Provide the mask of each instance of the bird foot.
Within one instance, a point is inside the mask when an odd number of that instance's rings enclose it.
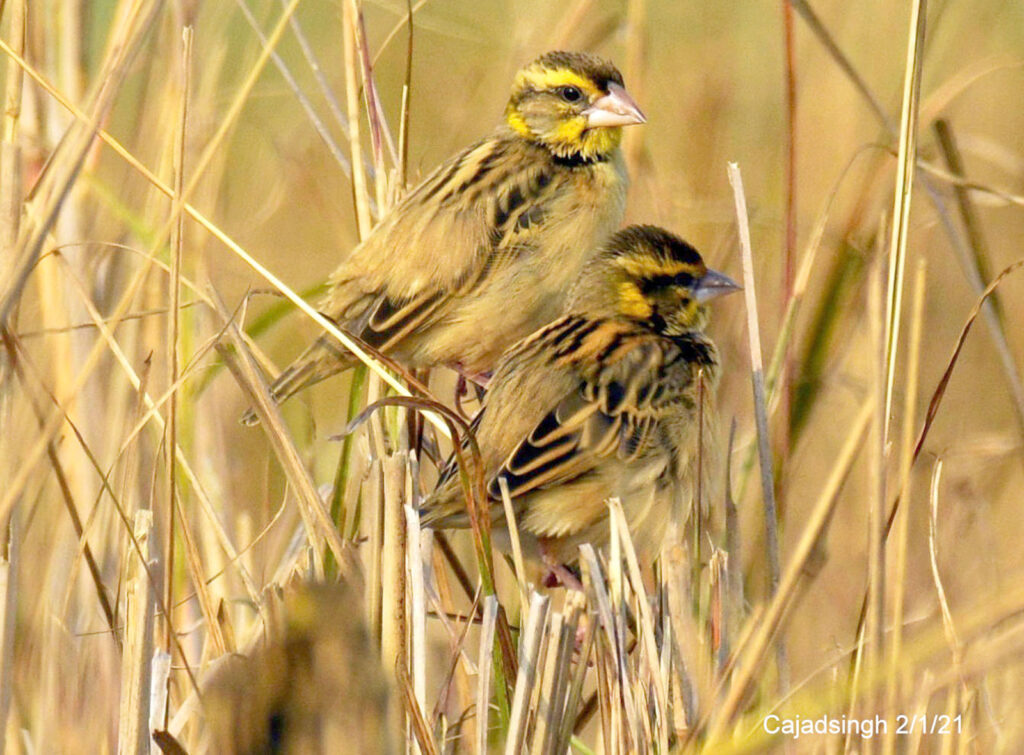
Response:
[[[541,559],[547,569],[543,582],[545,587],[551,588],[560,586],[581,592],[585,591],[578,574],[570,567],[560,562],[550,550],[544,540],[540,540]]]

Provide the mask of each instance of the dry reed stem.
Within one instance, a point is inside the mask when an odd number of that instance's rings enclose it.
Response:
[[[413,683],[409,678],[407,670],[401,666],[396,666],[397,680],[398,685],[403,694],[405,707],[409,714],[411,730],[415,739],[410,749],[415,753],[423,753],[427,755],[439,755],[440,751],[436,747],[429,727],[413,687]]]
[[[548,752],[564,752],[568,750],[571,736],[571,725],[575,719],[582,683],[582,676],[586,670],[586,653],[580,654],[576,675],[571,674],[572,661],[579,636],[579,623],[586,615],[586,597],[581,593],[574,591],[567,594],[563,611],[566,618],[562,640],[559,648],[560,656],[556,671],[558,676],[554,700],[557,700],[557,709],[551,719],[548,740]],[[574,696],[572,683],[575,677],[579,678],[579,686]],[[593,631],[588,627],[587,632]]]
[[[796,333],[797,318],[800,312],[823,239],[841,188],[860,157],[875,147],[859,149],[846,164],[834,183],[816,218],[803,253],[779,329],[779,334],[774,347],[765,378],[769,416],[774,417],[781,403],[778,383],[786,365],[786,357]],[[741,475],[737,498],[742,501],[745,497],[748,475],[758,451],[757,443],[752,443],[740,466]]]
[[[536,701],[534,706],[536,719],[531,750],[531,755],[540,755],[550,751],[548,739],[551,731],[557,731],[557,688],[561,646],[565,632],[565,617],[559,612],[551,613],[544,633],[546,637],[544,643],[543,666],[538,684]]]
[[[404,498],[404,480],[407,473],[407,452],[398,452],[382,459],[384,491],[381,501],[383,520],[383,536],[381,558],[381,652],[382,664],[393,682],[397,680],[396,669],[400,668],[408,675],[407,621],[408,611],[406,601],[406,553],[407,533],[403,510]],[[404,731],[404,720],[400,727]]]
[[[911,501],[912,479],[909,474],[912,458],[921,353],[924,314],[926,271],[926,261],[923,257],[918,259],[918,268],[915,278],[905,387],[903,436],[901,442],[900,467],[897,479],[904,481],[904,487],[898,492],[903,500]],[[896,522],[896,536],[893,544],[894,554],[892,575],[890,579],[892,586],[891,635],[889,647],[889,666],[887,672],[886,709],[893,716],[898,714],[899,663],[902,655],[904,611],[906,588],[910,503],[903,507]],[[897,736],[895,731],[889,733],[884,743],[884,753],[893,752],[896,746]]]
[[[762,358],[749,222],[741,173],[737,164],[729,162],[728,169],[729,180],[733,190],[742,256],[744,289],[746,308],[753,391],[762,492],[762,499],[769,571],[769,594],[773,594],[778,586],[780,574],[780,560],[774,487],[766,404]]]
[[[180,336],[181,272],[184,237],[184,216],[181,211],[180,200],[172,203],[172,216],[176,219],[171,231],[170,246],[171,271],[168,278],[169,294],[166,354],[168,374],[167,383],[172,386],[177,383],[180,370],[179,340]],[[178,119],[173,147],[173,184],[175,196],[180,198],[184,184],[186,141],[188,132],[189,97],[191,90],[193,30],[187,26],[182,29],[182,42],[178,68],[179,106]],[[166,515],[164,527],[165,551],[165,605],[173,606],[175,535],[175,508],[177,475],[173,452],[169,451],[165,454],[166,462]],[[178,444],[178,392],[174,389],[168,398],[167,413],[167,442],[165,448],[174,449]],[[165,652],[171,652],[170,627],[169,622],[164,626],[165,638],[163,645]]]
[[[393,166],[398,164],[398,155],[382,109],[373,74],[373,65],[370,59],[363,15],[360,0],[348,0],[353,10],[353,30],[363,84],[364,105],[370,129],[371,144],[373,160],[376,206],[382,215],[388,205],[388,192],[387,171],[384,154],[385,142],[389,149],[389,153]]]
[[[344,545],[337,531],[309,473],[305,466],[276,404],[270,396],[244,346],[238,328],[232,323],[228,330],[235,352],[220,344],[216,347],[236,380],[249,395],[277,457],[296,495],[296,500],[313,552],[314,565],[319,578],[323,576],[323,543],[327,544],[338,565],[345,564]],[[229,314],[222,311],[221,316],[231,323]]]
[[[419,512],[411,505],[406,503],[403,507],[407,531],[406,578],[408,586],[409,618],[410,672],[412,679],[412,685],[418,709],[422,712],[428,708],[427,695],[426,598],[424,567],[424,553],[432,553],[431,531],[421,531]],[[405,500],[416,501],[416,497],[407,491]]]
[[[217,348],[240,385],[250,396],[282,467],[293,487],[310,543],[313,547],[313,556],[317,571],[322,577],[322,544],[326,543],[339,566],[346,564],[344,544],[305,466],[278,409],[258,374],[238,329],[231,317],[218,301],[221,316],[228,324],[228,333],[236,350],[234,355],[219,343]]]
[[[140,406],[153,407],[153,400],[149,395],[143,381],[134,370],[119,343],[108,328],[100,323],[100,315],[89,297],[84,285],[70,268],[65,266],[68,278],[76,287],[89,316],[93,318],[102,338],[98,343],[105,343],[121,367],[139,398]],[[225,646],[217,625],[213,601],[206,589],[206,579],[202,572],[202,563],[186,522],[183,518],[182,531],[185,537],[186,551],[194,585],[199,596],[205,619],[210,623],[210,629],[215,647],[224,652]],[[169,454],[177,455],[180,465],[187,470],[180,447],[175,445]],[[166,423],[159,414],[154,414],[158,431],[162,433],[166,431]],[[162,609],[169,609],[171,604],[161,597],[160,602]],[[171,617],[167,610],[162,610],[165,620],[170,623]],[[135,464],[126,464],[126,473],[135,468]],[[173,505],[175,501],[169,501],[167,505]],[[174,631],[169,631],[168,636],[172,635]]]
[[[662,581],[661,588],[664,595],[666,628],[664,641],[669,647],[672,665],[670,671],[675,693],[680,699],[682,711],[673,710],[675,731],[679,737],[695,725],[698,719],[698,702],[695,684],[687,666],[687,658],[693,658],[696,653],[687,651],[700,640],[694,632],[686,631],[693,626],[687,619],[691,610],[691,604],[685,582],[689,570],[683,547],[677,543],[662,553]]]
[[[343,135],[348,138],[349,124],[333,91],[314,52],[295,15],[288,19],[294,36],[327,104]],[[351,164],[345,159],[342,169],[346,176],[351,179]],[[286,7],[288,0],[281,0],[282,8]]]
[[[103,585],[101,572],[86,535],[87,528],[83,526],[74,497],[55,444],[51,442],[47,446],[46,452],[71,524],[80,545],[80,550],[94,585],[101,608],[115,642],[120,645],[121,640],[110,599]],[[10,332],[3,333],[9,361],[37,420],[38,427],[42,428],[44,420],[44,411],[29,392],[30,388],[24,370],[26,363],[33,368],[34,377],[41,382],[41,376],[25,352],[24,347],[16,335]]]
[[[318,312],[293,290],[251,255],[225,232],[186,200],[182,207],[188,215],[290,301],[300,310],[364,364],[399,395],[410,396],[409,390],[341,329]],[[103,129],[99,129],[98,137],[160,192],[171,198],[175,196],[173,189],[163,182],[123,146]],[[62,95],[20,56],[1,39],[0,48],[10,57],[53,98],[80,121],[88,123],[88,116]],[[423,412],[426,418],[444,438],[450,438],[447,426],[433,412]],[[84,382],[91,372],[91,363],[100,355],[92,353],[84,365],[90,369],[81,368],[76,384]],[[122,315],[118,313],[126,304],[117,308],[110,320],[116,324]],[[200,168],[197,162],[190,185],[195,183]],[[7,499],[0,499],[0,515],[2,515]],[[42,451],[41,447],[31,453],[37,458]],[[132,287],[122,301],[127,302],[128,294],[135,295]],[[79,389],[71,389],[68,393],[73,394]],[[185,199],[189,195],[186,188]]]
[[[476,720],[475,737],[473,741],[475,752],[481,755],[488,752],[488,738],[489,706],[492,682],[492,671],[495,667],[494,651],[495,629],[499,606],[497,598],[493,595],[485,595],[483,606],[483,618],[480,631],[478,667],[478,678],[476,702]]]
[[[958,175],[922,159],[918,159],[917,168],[924,174],[937,178],[952,187],[959,188],[986,196],[990,201],[994,199],[1011,206],[1024,207],[1024,195],[1018,194],[1003,188],[997,187]]]
[[[986,279],[990,277],[988,246],[970,193],[964,186],[954,185],[953,190],[964,228],[970,253],[968,258],[961,257],[961,265],[975,292],[983,292]],[[1024,439],[1024,390],[1013,354],[1007,341],[1005,329],[1005,312],[997,293],[984,306],[985,318],[1007,378],[1020,434]],[[965,174],[963,162],[951,125],[944,119],[935,120],[934,127],[947,166],[951,173],[962,179]]]
[[[12,691],[14,687],[15,673],[14,663],[15,637],[19,573],[21,568],[20,543],[20,528],[17,515],[10,520],[5,532],[4,553],[0,553],[0,752],[6,752],[5,744]]]
[[[904,276],[909,228],[909,220],[917,151],[917,135],[926,14],[926,0],[914,0],[911,11],[904,80],[897,166],[892,217],[892,230],[889,253],[889,279],[887,295],[887,313],[886,330],[887,352],[884,415],[886,419],[885,440],[889,436],[888,419],[891,415],[900,330]]]
[[[574,737],[574,731],[581,712],[581,703],[584,685],[589,665],[589,661],[596,648],[595,639],[597,635],[597,617],[584,600],[583,613],[580,620],[584,622],[584,635],[577,658],[576,666],[566,700],[558,748],[559,752],[567,750]]]
[[[14,249],[19,233],[22,208],[22,150],[17,138],[24,76],[20,66],[8,64],[5,78],[3,118],[0,127],[0,281],[8,280],[15,262]],[[27,0],[15,0],[12,4],[9,25],[12,50],[23,55],[26,39]],[[0,397],[0,412],[4,400]]]
[[[498,481],[500,489],[505,520],[511,543],[513,562],[518,589],[522,617],[528,616],[529,588],[526,581],[526,573],[518,527],[507,481],[504,476],[499,476]]]
[[[835,61],[868,103],[889,137],[897,137],[896,128],[864,80],[857,72],[805,0],[790,0]],[[1013,359],[1008,357],[1007,335],[997,318],[987,318],[1001,361],[1001,365],[1012,392],[1020,426],[1024,429],[1024,404],[1021,399],[1024,389],[1020,374]],[[961,176],[945,171],[923,160],[916,159],[914,164],[922,173],[938,177],[954,186],[984,192],[1018,206],[1024,206],[1024,197],[973,182],[965,181]],[[963,245],[944,208],[939,194],[922,175],[922,184],[957,252],[977,293],[981,296],[983,282],[975,280],[970,261],[962,249]],[[911,18],[911,35],[908,45],[908,60],[905,76],[911,76],[910,54],[912,45],[923,49],[923,44],[917,45],[917,32],[923,37],[925,20],[923,2],[916,25]],[[977,251],[976,238],[969,238],[968,243]],[[913,118],[921,121],[918,105]],[[970,237],[970,221],[964,216]],[[929,112],[926,122],[934,115]],[[920,69],[920,59],[916,65]]]
[[[131,64],[156,16],[161,4],[158,0],[136,0],[131,7],[131,11],[112,38],[109,52],[97,75],[98,86],[88,107],[89,115],[86,120],[74,122],[65,133],[50,159],[48,167],[39,180],[35,192],[36,199],[28,210],[14,250],[10,275],[5,278],[0,293],[0,322],[6,321],[20,294],[37,260],[46,236],[49,232],[66,197],[79,173],[101,123],[109,112]]]
[[[863,636],[867,644],[858,649],[858,653],[865,653],[865,663],[870,668],[877,667],[884,651],[886,571],[885,558],[885,508],[887,493],[888,454],[886,440],[886,417],[882,412],[886,397],[885,337],[882,284],[883,258],[880,253],[876,258],[875,268],[869,271],[868,292],[869,352],[872,356],[869,363],[875,367],[868,387],[875,395],[875,411],[871,425],[869,439],[869,473],[867,503],[868,606],[866,628]],[[868,709],[876,708],[878,700],[868,700]]]
[[[91,301],[85,294],[83,284],[72,274],[70,279],[77,283],[85,305],[102,338],[98,340],[69,392],[68,397],[55,400],[56,407],[32,450],[28,455],[33,464],[36,457],[36,448],[41,445],[45,446],[62,422],[67,421],[64,408],[78,392],[106,348],[115,357],[130,382],[152,414],[152,418],[160,433],[164,433],[165,421],[160,413],[155,411],[155,403],[148,393],[140,390],[142,383],[108,326],[103,322]],[[222,525],[210,499],[180,447],[175,447],[174,451],[179,466],[185,474],[221,546],[231,561],[235,563],[241,578],[254,602],[259,604],[258,593],[254,583]],[[119,302],[116,310],[121,311],[126,308],[131,290]],[[0,504],[0,516],[4,510],[4,505],[16,495],[16,488]]]
[[[838,501],[839,493],[860,448],[862,438],[875,409],[875,401],[873,396],[863,403],[829,476],[813,508],[780,582],[779,588],[765,610],[753,624],[753,617],[748,624],[752,629],[737,646],[735,668],[725,699],[712,714],[706,727],[708,743],[718,742],[725,736],[726,728],[738,711],[766,651],[779,627],[800,583],[807,577],[813,577],[816,572],[811,560],[818,550]]]
[[[367,181],[362,159],[361,134],[361,118],[358,98],[359,86],[356,78],[359,65],[357,58],[355,20],[354,15],[357,11],[349,0],[343,0],[343,41],[346,103],[347,104],[348,134],[352,159],[352,187],[356,213],[358,238],[363,239],[368,235],[372,226],[372,221],[368,198]]]
[[[744,596],[742,545],[739,514],[732,490],[732,475],[731,466],[737,426],[735,417],[730,426],[726,457],[724,502],[725,516],[725,534],[727,594],[725,618],[729,634],[723,634],[724,646],[723,658],[729,657],[732,647],[730,635],[734,634],[743,614]]]
[[[411,84],[412,76],[414,34],[413,17],[414,11],[411,0],[406,0],[407,11],[406,18],[408,32],[402,93],[398,148],[398,162],[395,183],[397,191],[404,191],[406,186],[408,169],[408,151],[412,88]],[[388,43],[386,39],[382,47]]]
[[[126,507],[122,504],[121,499],[111,485],[108,473],[104,471],[97,458],[82,436],[76,425],[73,423],[54,396],[50,395],[50,399],[57,407],[57,417],[68,424],[91,467],[98,477],[103,491],[109,496],[118,515],[120,524],[124,527],[132,546],[132,552],[138,554],[141,550],[132,532],[132,526],[129,520]],[[167,616],[168,612],[167,608],[158,592],[154,592],[162,615]],[[194,687],[198,687],[191,668],[186,660],[185,669]],[[177,637],[173,640],[181,657],[185,658],[184,652]],[[154,583],[154,590],[157,590],[154,574],[149,574],[150,578]],[[88,522],[83,529],[83,533],[88,532]],[[138,379],[132,372],[128,377]],[[186,463],[179,457],[179,465]],[[22,361],[28,363],[22,354]],[[97,510],[94,506],[93,513]]]
[[[946,367],[930,399],[923,424],[915,442],[911,464],[918,458],[941,404],[966,339],[986,300],[999,287],[1006,277],[1024,266],[1024,257],[1003,269],[986,288],[976,301],[964,323]],[[890,527],[899,504],[899,498],[897,498],[890,509],[888,522]]]
[[[465,621],[458,633],[447,617],[449,611],[454,612],[454,603],[441,551],[439,547],[432,551],[432,582],[437,588],[436,594],[428,587],[428,591],[435,610],[449,637],[449,650],[450,662],[432,714],[432,720],[436,725],[447,705],[453,681],[456,693],[455,709],[468,710],[473,705],[470,687],[469,675],[476,673],[476,668],[465,648],[465,638],[473,622]],[[479,591],[470,608],[469,615],[476,615]],[[432,540],[437,541],[436,533]]]
[[[741,172],[737,163],[728,163],[728,179],[733,189],[741,249],[747,326],[751,364],[751,373],[762,496],[762,505],[769,576],[768,595],[773,595],[778,588],[781,572],[777,509],[775,499],[775,489],[768,423],[764,378],[753,263],[747,207]],[[789,684],[784,641],[780,638],[776,646],[776,660],[780,690],[784,695]]]
[[[520,637],[520,662],[516,681],[504,751],[506,755],[520,755],[526,737],[528,718],[530,713],[529,700],[534,688],[538,663],[549,604],[549,597],[533,592],[530,597],[529,609],[521,615],[526,626]]]
[[[938,503],[943,461],[940,457],[934,464],[929,492],[928,545],[930,569],[941,612],[943,626],[950,649],[954,667],[962,679],[963,645],[958,635],[938,568],[938,548],[937,541],[938,519]]]
[[[327,126],[319,116],[282,57],[270,44],[245,0],[236,0],[236,5],[242,13],[263,48],[270,50],[270,58],[299,104],[309,121],[331,155],[347,177],[351,177],[351,166],[340,147],[331,134]],[[288,16],[288,22],[308,61],[312,53],[294,14]],[[287,12],[287,0],[283,0],[282,9]],[[319,68],[313,68],[314,71],[319,72]],[[347,131],[347,122],[343,129]]]
[[[785,168],[783,250],[783,266],[781,288],[781,304],[784,313],[792,296],[797,246],[797,94],[796,49],[794,29],[793,8],[788,0],[781,1],[784,61],[785,119]],[[793,393],[792,353],[788,345],[784,350],[783,384],[779,393],[783,416],[788,417]],[[780,457],[787,458],[790,454],[791,424],[787,421],[780,423]]]
[[[658,733],[658,745],[661,752],[668,752],[667,728],[668,724],[668,692],[658,664],[659,656],[657,652],[653,616],[626,518],[620,499],[612,497],[608,502],[610,513],[610,526],[617,527],[622,544],[630,582],[639,607],[640,625],[637,630],[655,692],[654,710]]]
[[[367,510],[371,516],[367,535],[369,543],[369,568],[368,583],[373,586],[382,584],[382,566],[384,499],[384,472],[383,459],[378,456],[371,459],[367,484],[368,494],[366,498]],[[369,589],[366,593],[366,608],[372,637],[379,642],[381,638],[383,609],[381,590]]]
[[[118,741],[118,754],[125,755],[148,752],[150,747],[149,714],[151,670],[150,661],[153,655],[154,597],[156,586],[150,581],[150,574],[155,568],[156,560],[149,560],[153,529],[152,511],[140,510],[135,513],[134,536],[140,552],[131,554],[126,595],[125,638],[122,667]],[[145,568],[139,560],[149,562]]]

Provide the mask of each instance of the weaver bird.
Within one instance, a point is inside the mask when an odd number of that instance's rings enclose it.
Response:
[[[267,591],[268,608],[272,608],[267,642],[247,656],[229,653],[220,658],[203,684],[203,705],[211,739],[207,752],[223,755],[251,755],[255,753],[279,753],[283,755],[323,755],[348,752],[370,755],[387,755],[400,751],[388,710],[392,694],[375,643],[360,612],[352,607],[361,605],[363,595],[351,585],[344,583],[288,587],[282,603],[277,590]]]
[[[702,371],[708,392],[715,384],[718,362],[715,346],[703,331],[708,319],[706,303],[740,288],[729,277],[708,269],[697,251],[677,236],[653,226],[633,226],[616,233],[588,265],[573,288],[564,314],[512,347],[501,359],[474,424],[491,516],[498,535],[504,528],[499,479],[506,480],[522,541],[550,566],[575,561],[579,544],[586,542],[599,546],[608,539],[608,498],[619,497],[637,549],[652,555],[659,548],[677,500],[689,494],[698,434],[698,374]],[[440,528],[470,526],[463,491],[456,465],[451,461],[423,508],[422,524]]]
[[[502,123],[495,132],[445,162],[399,203],[330,277],[327,292],[319,305],[320,312],[378,350],[411,368],[448,364],[468,376],[488,374],[504,350],[562,312],[566,292],[582,268],[587,255],[618,227],[624,214],[627,179],[620,146],[622,126],[644,123],[646,118],[624,88],[621,74],[611,63],[581,52],[548,52],[517,73]],[[322,336],[273,381],[271,392],[276,401],[355,364],[354,357],[328,336]]]

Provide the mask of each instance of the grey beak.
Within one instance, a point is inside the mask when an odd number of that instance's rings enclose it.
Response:
[[[583,113],[587,118],[587,128],[612,127],[646,123],[646,118],[637,104],[623,87],[615,83],[609,83],[607,94],[594,101]]]
[[[703,303],[742,289],[740,285],[724,274],[713,270],[709,270],[699,279],[694,289],[697,301]]]

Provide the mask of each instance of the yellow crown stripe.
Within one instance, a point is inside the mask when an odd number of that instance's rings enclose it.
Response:
[[[622,257],[618,259],[618,264],[632,276],[638,278],[643,278],[661,275],[674,275],[686,272],[699,276],[700,272],[693,264],[655,257]]]
[[[566,86],[576,86],[589,95],[599,94],[597,88],[588,78],[568,69],[531,68],[521,72],[519,76],[521,83],[536,89],[543,90]]]

